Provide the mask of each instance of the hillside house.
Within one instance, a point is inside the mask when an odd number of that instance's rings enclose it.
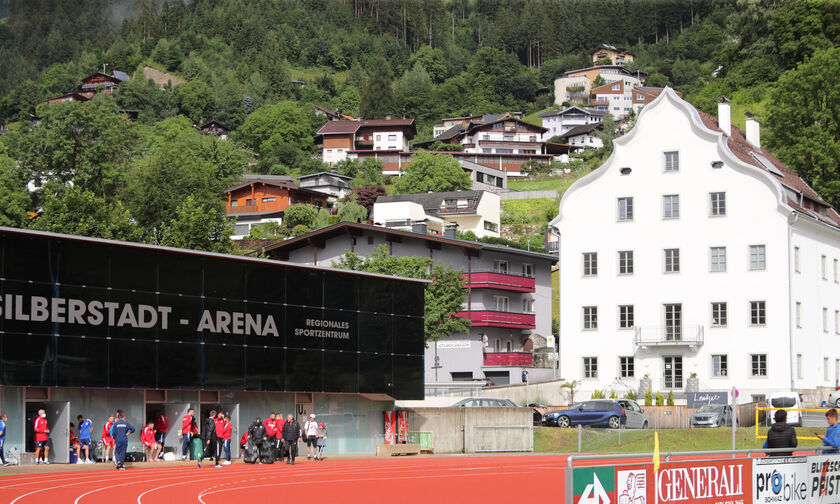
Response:
[[[390,228],[411,230],[415,225],[425,225],[425,229],[432,234],[443,236],[448,228],[462,232],[471,231],[478,237],[488,236],[499,237],[501,210],[500,197],[496,194],[486,191],[453,191],[445,192],[382,196],[378,197],[373,207],[371,218],[375,224]]]
[[[593,65],[597,65],[599,61],[609,57],[613,65],[623,65],[634,61],[634,54],[624,49],[608,44],[601,44],[590,51],[592,58]]]
[[[562,136],[568,131],[576,127],[591,124],[600,123],[608,113],[604,111],[598,111],[578,106],[572,106],[560,109],[549,110],[538,115],[542,121],[542,126],[547,130],[543,135],[544,142],[555,136]]]
[[[316,141],[321,147],[321,160],[330,165],[348,158],[355,158],[354,154],[376,151],[395,153],[405,152],[409,150],[409,141],[416,136],[416,128],[414,119],[384,119],[380,120],[361,120],[357,121],[341,120],[330,120],[316,132]]]

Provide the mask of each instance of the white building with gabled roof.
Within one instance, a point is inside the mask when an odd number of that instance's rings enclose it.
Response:
[[[654,393],[673,390],[678,398],[694,375],[701,391],[739,389],[742,403],[776,391],[837,386],[840,373],[840,215],[790,169],[761,147],[758,122],[748,118],[746,134],[731,125],[728,103],[720,103],[718,118],[695,109],[668,87],[642,110],[635,128],[615,141],[615,151],[602,166],[580,179],[563,194],[558,215],[550,224],[549,249],[560,250],[560,336],[561,374],[565,379],[581,381],[581,390],[638,390],[648,377]]]

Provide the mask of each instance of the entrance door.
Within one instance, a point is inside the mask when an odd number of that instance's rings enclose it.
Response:
[[[667,356],[663,358],[664,362],[664,389],[681,389],[683,386],[683,366],[682,357],[676,356]]]
[[[167,420],[168,426],[167,432],[164,441],[164,453],[171,451],[175,454],[179,460],[182,453],[182,447],[183,437],[178,435],[178,431],[181,430],[183,417],[186,416],[187,412],[190,407],[190,403],[174,403],[162,405],[164,414]]]
[[[52,463],[69,463],[69,440],[70,402],[47,402],[44,407],[50,431],[50,446],[49,461]]]
[[[239,441],[241,436],[239,418],[239,403],[233,404],[225,404],[221,405],[222,412],[230,412],[232,433],[231,434],[231,457],[234,459],[239,457]]]

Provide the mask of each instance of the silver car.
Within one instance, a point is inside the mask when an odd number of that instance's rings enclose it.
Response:
[[[840,408],[840,388],[831,392],[828,399],[827,404],[831,407],[836,407]]]
[[[691,415],[690,424],[692,428],[711,427],[718,427],[731,426],[732,422],[732,415],[731,406],[727,405],[716,405],[712,404],[702,406],[695,412]]]
[[[643,410],[635,400],[620,399],[616,402],[625,410],[626,420],[625,426],[628,428],[634,428],[647,429],[649,424]]]

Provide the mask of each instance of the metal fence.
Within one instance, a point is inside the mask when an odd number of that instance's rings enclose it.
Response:
[[[517,426],[475,426],[474,431],[474,450],[476,453],[483,452],[529,452],[533,451],[533,425],[519,425]]]

